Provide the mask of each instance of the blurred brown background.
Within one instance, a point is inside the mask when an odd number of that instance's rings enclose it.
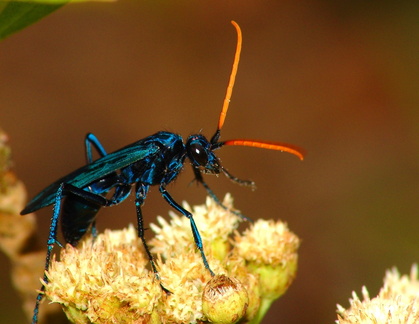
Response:
[[[221,138],[256,138],[289,142],[303,147],[309,152],[304,163],[288,154],[249,148],[227,147],[218,152],[224,164],[235,176],[254,179],[259,187],[255,192],[236,186],[223,177],[206,177],[208,182],[221,198],[227,192],[233,193],[236,207],[252,218],[282,218],[302,240],[298,277],[286,295],[274,304],[264,323],[334,323],[336,302],[346,307],[352,290],[360,291],[365,284],[373,296],[377,293],[386,269],[396,265],[405,274],[419,258],[419,115],[418,66],[419,2],[363,1],[153,1],[149,0],[67,5],[40,22],[0,43],[0,125],[10,135],[16,171],[32,196],[49,183],[84,163],[84,136],[89,130],[97,135],[109,152],[160,130],[174,131],[186,136],[200,130],[209,137],[214,133],[231,68],[237,36],[229,21],[235,19],[242,27],[244,40],[242,58],[230,109]],[[8,260],[0,254],[0,323],[25,323],[18,297],[10,284]],[[135,220],[134,204],[132,198],[111,210],[102,210],[98,218],[98,228],[120,228]],[[193,204],[204,203],[205,189],[188,185],[193,176],[187,164],[184,173],[169,189],[178,202],[186,199]],[[155,214],[166,215],[169,208],[154,187],[143,208],[147,223],[155,220]],[[40,236],[46,241],[51,208],[38,213]]]

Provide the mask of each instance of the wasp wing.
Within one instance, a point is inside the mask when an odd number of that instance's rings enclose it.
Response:
[[[93,162],[82,167],[61,178],[50,185],[43,190],[34,198],[30,201],[21,213],[23,215],[30,213],[54,203],[55,196],[58,189],[62,183],[71,184],[79,188],[83,188],[91,183],[133,163],[138,162],[146,158],[150,158],[157,153],[161,149],[153,141],[146,141],[143,139],[123,148],[98,159]]]

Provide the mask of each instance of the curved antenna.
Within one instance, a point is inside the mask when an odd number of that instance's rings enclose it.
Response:
[[[252,140],[237,139],[235,140],[230,140],[222,142],[219,142],[217,148],[226,145],[245,146],[254,147],[272,150],[276,150],[290,153],[298,157],[303,161],[305,153],[304,150],[296,146],[289,144],[277,142],[266,141]]]
[[[223,105],[219,118],[217,130],[211,140],[211,143],[216,143],[220,136],[220,131],[224,123],[227,113],[234,85],[239,63],[242,44],[242,35],[241,30],[239,26],[235,21],[230,21],[235,28],[237,32],[237,43],[235,55],[232,70],[227,88],[226,95],[224,100]]]
[[[296,146],[289,144],[277,142],[254,140],[237,139],[219,142],[221,128],[223,127],[227,113],[238,69],[240,58],[242,43],[242,35],[240,27],[235,21],[231,21],[237,32],[237,45],[231,73],[223,105],[219,118],[217,129],[210,142],[213,150],[217,149],[224,145],[247,146],[280,151],[287,152],[297,156],[302,160],[304,159],[304,150]],[[236,181],[234,177],[224,170],[223,171],[226,175],[234,181]]]

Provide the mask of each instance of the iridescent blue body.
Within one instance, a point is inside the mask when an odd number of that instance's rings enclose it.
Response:
[[[61,245],[56,238],[59,219],[65,242],[75,246],[90,228],[95,236],[95,221],[96,215],[100,208],[119,204],[128,197],[133,186],[135,187],[135,201],[137,216],[138,234],[142,241],[156,277],[159,278],[152,256],[146,243],[141,208],[147,195],[150,186],[157,185],[164,199],[176,210],[189,218],[196,246],[200,251],[205,267],[212,273],[204,253],[201,237],[192,215],[173,199],[166,189],[166,185],[173,181],[182,170],[186,157],[190,160],[195,176],[196,181],[204,185],[208,193],[217,203],[226,208],[203,180],[201,172],[219,174],[221,171],[234,181],[246,185],[252,185],[252,182],[240,180],[230,174],[221,165],[218,158],[213,152],[225,143],[218,141],[219,133],[213,137],[213,144],[200,134],[190,135],[185,143],[180,135],[168,132],[158,132],[112,153],[108,154],[94,134],[88,134],[85,140],[87,164],[54,182],[43,190],[29,202],[21,214],[25,215],[47,206],[54,204],[54,209],[50,227],[45,269],[49,268],[52,250],[55,244]],[[33,319],[33,323],[37,323],[39,304],[43,296],[40,292],[38,296]],[[93,162],[92,156],[92,144],[101,157]],[[44,281],[48,283],[48,278],[44,275]]]

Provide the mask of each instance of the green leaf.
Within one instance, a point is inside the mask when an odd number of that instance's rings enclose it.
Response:
[[[61,0],[53,4],[49,4],[30,1],[26,2],[18,1],[7,1],[9,2],[0,1],[0,40],[20,30],[37,21],[58,9],[71,0]]]
[[[0,0],[0,40],[1,40],[39,20],[58,9],[65,4],[69,2],[77,3],[82,2],[96,1],[101,2],[113,2],[118,0]]]

